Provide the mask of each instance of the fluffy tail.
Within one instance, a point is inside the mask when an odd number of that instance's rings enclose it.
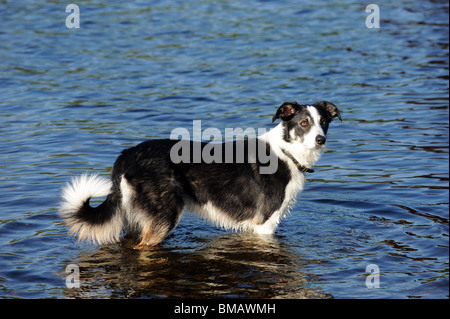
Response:
[[[100,177],[96,175],[86,175],[86,174],[73,179],[71,184],[67,184],[64,188],[62,192],[63,201],[60,207],[60,216],[65,219],[65,223],[70,227],[69,233],[78,235],[78,240],[86,240],[99,243],[99,244],[110,243],[118,241],[122,231],[123,225],[123,215],[119,207],[119,201],[117,195],[112,192],[112,185],[111,181]],[[97,207],[90,207],[89,200],[94,197],[102,197],[108,195],[105,201]]]

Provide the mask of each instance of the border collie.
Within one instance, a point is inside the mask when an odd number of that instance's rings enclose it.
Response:
[[[309,105],[302,105],[295,102],[285,102],[279,107],[271,122],[280,119],[281,123],[266,133],[256,138],[258,147],[272,154],[277,163],[277,169],[270,174],[264,174],[259,170],[265,165],[246,150],[243,161],[234,163],[224,162],[187,161],[176,163],[170,158],[171,150],[179,140],[150,140],[123,151],[114,164],[110,181],[95,175],[83,175],[72,180],[72,184],[67,184],[62,193],[63,201],[60,208],[60,215],[70,228],[68,232],[78,235],[79,240],[89,240],[101,244],[117,242],[124,232],[133,235],[139,242],[136,248],[157,245],[176,227],[184,210],[191,211],[223,228],[265,234],[273,234],[280,221],[293,205],[306,180],[306,175],[324,151],[329,124],[336,116],[342,121],[340,113],[335,105],[325,100]],[[95,208],[88,203],[92,197],[105,197],[105,201]],[[194,148],[203,150],[210,144],[186,141]],[[237,149],[237,142],[222,143],[224,150]],[[240,141],[248,146],[250,140]],[[227,148],[228,143],[233,143],[231,148]]]

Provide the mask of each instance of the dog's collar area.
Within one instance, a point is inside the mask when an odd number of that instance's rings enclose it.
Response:
[[[283,153],[292,160],[299,170],[299,171],[303,172],[314,173],[314,170],[310,168],[304,166],[299,163],[292,154],[282,149]]]

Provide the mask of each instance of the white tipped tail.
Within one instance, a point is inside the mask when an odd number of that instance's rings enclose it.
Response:
[[[115,196],[108,196],[106,200],[96,208],[89,206],[89,198],[106,196],[111,194],[112,188],[112,184],[110,180],[94,175],[84,174],[78,177],[73,178],[71,184],[67,184],[62,191],[63,202],[60,207],[60,216],[65,219],[65,223],[70,227],[69,232],[78,235],[79,240],[87,240],[99,243],[99,244],[117,242],[122,231],[123,222]]]
[[[67,183],[62,193],[63,202],[60,208],[62,218],[66,214],[71,214],[78,211],[88,199],[96,197],[102,197],[107,195],[110,193],[112,185],[110,181],[97,175],[93,175],[83,174],[83,175],[73,178],[71,184]]]

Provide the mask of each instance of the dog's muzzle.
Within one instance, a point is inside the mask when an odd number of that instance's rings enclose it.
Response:
[[[315,138],[317,144],[320,145],[324,145],[326,142],[326,137],[321,135],[316,136],[316,140]]]

